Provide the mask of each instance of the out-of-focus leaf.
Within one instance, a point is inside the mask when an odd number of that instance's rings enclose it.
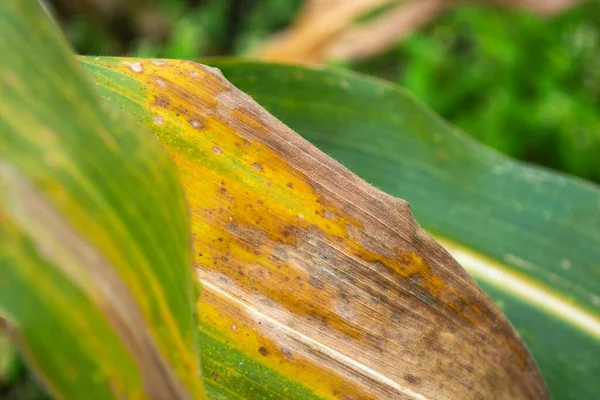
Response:
[[[187,194],[192,220],[198,274],[204,289],[200,304],[203,364],[209,395],[237,398],[391,398],[396,399],[457,398],[546,398],[546,391],[533,360],[506,319],[459,265],[415,223],[406,203],[373,188],[279,122],[211,68],[185,61],[100,58],[82,59],[106,99],[131,113],[153,130],[174,158]],[[338,104],[311,111],[335,119]],[[335,84],[348,85],[331,75]],[[357,78],[357,85],[373,85]],[[322,93],[311,91],[316,102]],[[422,119],[438,121],[426,113]],[[315,72],[299,69],[298,74]],[[361,102],[360,96],[348,101]],[[376,157],[368,162],[378,164]]]
[[[0,201],[0,316],[6,319],[7,328],[29,364],[42,379],[47,390],[57,399],[186,399],[203,398],[194,313],[194,291],[188,221],[184,197],[171,162],[156,139],[119,114],[101,107],[101,101],[40,4],[34,0],[3,0],[0,4]]]
[[[10,340],[7,334],[1,329],[4,321],[0,320],[0,391],[3,386],[7,385],[14,379],[18,369],[17,365],[18,363],[17,351],[14,345]]]

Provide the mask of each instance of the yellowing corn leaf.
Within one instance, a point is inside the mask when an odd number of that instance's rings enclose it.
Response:
[[[367,398],[412,399],[547,398],[547,392],[532,357],[505,317],[450,255],[415,223],[407,203],[375,189],[307,142],[226,81],[217,70],[187,61],[96,58],[83,60],[105,98],[136,116],[155,132],[174,159],[186,191],[192,220],[198,276],[204,287],[200,303],[203,364],[209,395],[236,398],[298,398],[313,397],[352,399]]]
[[[0,6],[0,209],[0,329],[6,328],[19,346],[26,360],[42,379],[45,387],[57,399],[199,399],[204,397],[198,359],[194,313],[194,291],[188,221],[183,194],[171,162],[155,138],[120,114],[104,109],[92,86],[38,1],[2,0]]]
[[[439,240],[475,279],[509,318],[533,354],[554,399],[595,399],[600,391],[600,270],[600,186],[572,177],[511,159],[480,144],[448,124],[399,87],[381,80],[331,69],[316,69],[239,60],[211,60],[212,64],[219,66],[227,78],[304,137],[368,181],[389,193],[408,200],[419,223]]]

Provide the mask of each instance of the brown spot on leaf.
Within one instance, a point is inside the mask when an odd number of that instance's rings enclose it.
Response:
[[[203,124],[197,119],[189,119],[188,122],[191,126],[197,129],[201,129],[203,128]]]
[[[262,166],[258,163],[254,162],[251,166],[258,171],[263,172]]]
[[[155,100],[153,104],[154,105],[158,107],[163,108],[165,109],[169,107],[170,103],[170,99],[168,97],[159,95],[155,97]]]
[[[266,356],[270,353],[269,352],[266,347],[262,346],[258,349],[258,350],[261,355]]]
[[[421,380],[415,376],[410,374],[406,374],[404,377],[406,381],[414,385],[418,385],[417,386],[421,384]]]

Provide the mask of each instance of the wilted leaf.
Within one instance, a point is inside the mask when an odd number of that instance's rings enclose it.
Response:
[[[434,115],[411,96],[391,84],[346,73],[289,66],[233,61],[216,63],[232,82],[314,144],[371,183],[385,191],[408,200],[418,221],[441,241],[506,313],[533,353],[554,399],[595,399],[600,391],[600,289],[600,187],[591,183],[514,161],[475,142]]]
[[[3,0],[0,4],[0,188],[0,316],[6,318],[8,329],[29,364],[43,380],[46,388],[57,399],[107,399],[111,398],[186,399],[203,397],[196,341],[197,335],[193,314],[194,296],[186,205],[171,162],[154,137],[120,115],[100,107],[100,100],[58,32],[37,1]]]
[[[104,97],[133,114],[157,134],[177,164],[191,210],[198,274],[204,288],[200,308],[204,372],[212,391],[247,398],[301,398],[310,395],[331,398],[457,398],[546,398],[546,391],[531,356],[506,319],[447,252],[416,224],[406,203],[373,188],[283,125],[210,68],[182,60],[83,59]],[[330,114],[334,122],[337,103],[311,112]],[[311,91],[316,100],[320,91]]]

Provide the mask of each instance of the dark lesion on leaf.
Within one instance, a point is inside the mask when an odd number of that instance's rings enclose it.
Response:
[[[263,346],[261,346],[258,350],[261,355],[266,356],[270,353],[269,352],[267,348]]]
[[[158,95],[160,96],[156,96],[153,105],[157,106],[164,109],[168,108],[170,104],[170,100],[168,97]]]

